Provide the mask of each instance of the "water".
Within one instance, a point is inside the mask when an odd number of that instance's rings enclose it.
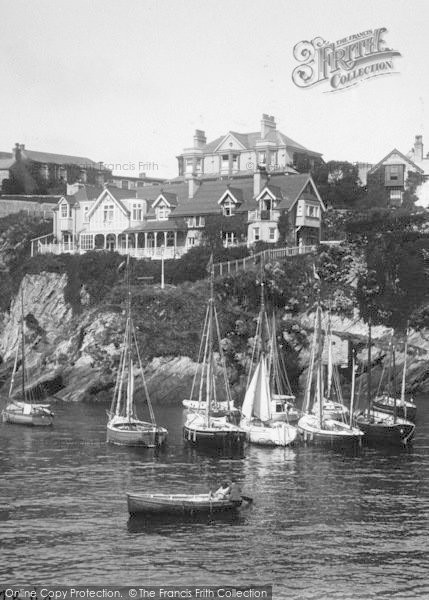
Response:
[[[274,598],[301,599],[408,599],[429,597],[428,565],[429,501],[428,494],[429,402],[418,402],[418,422],[413,449],[380,450],[364,449],[357,455],[299,446],[293,449],[247,448],[244,458],[230,459],[201,454],[183,447],[181,436],[182,410],[176,407],[157,408],[158,421],[169,428],[170,440],[165,452],[121,448],[105,445],[105,405],[55,405],[56,422],[51,431],[0,424],[0,581],[33,585],[62,584],[168,585],[274,584]],[[200,492],[216,487],[224,477],[237,478],[255,502],[235,518],[189,521],[163,519],[150,522],[128,518],[125,495],[127,489]]]

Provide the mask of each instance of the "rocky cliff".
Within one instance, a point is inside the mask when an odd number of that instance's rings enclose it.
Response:
[[[64,290],[67,285],[67,274],[43,273],[37,275],[25,275],[20,290],[12,302],[10,312],[4,314],[0,323],[0,354],[2,361],[1,374],[5,383],[11,371],[18,342],[22,300],[24,309],[27,363],[32,385],[41,395],[50,394],[65,401],[84,401],[109,400],[112,395],[124,328],[124,314],[119,306],[91,306],[85,290],[81,291],[82,312],[75,316],[70,306],[64,299]],[[179,402],[189,395],[197,363],[187,356],[156,356],[145,362],[145,370],[149,391],[153,401],[162,403]],[[409,363],[408,390],[416,392],[429,392],[429,331],[412,332],[410,338],[411,353]],[[367,334],[366,325],[356,318],[333,317],[332,328],[336,335],[336,357],[339,362],[347,362],[347,344],[350,337],[363,340]],[[391,331],[378,326],[373,332],[375,343],[373,354],[376,364],[374,378],[376,382],[387,359],[387,346]],[[312,328],[312,315],[301,314],[298,321],[299,326],[308,331]],[[238,399],[242,397],[244,381],[243,375],[235,385],[235,392]],[[300,349],[300,362],[304,370],[308,362],[308,349]],[[403,360],[403,355],[398,344],[397,367],[399,373]],[[305,369],[300,382],[304,388]],[[360,357],[365,363],[365,352],[361,351]],[[157,332],[153,331],[152,336],[156,341]],[[173,327],[170,333],[174,338],[175,332]],[[157,310],[164,312],[160,305]]]

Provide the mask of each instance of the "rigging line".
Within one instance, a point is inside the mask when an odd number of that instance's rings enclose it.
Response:
[[[117,397],[118,389],[121,376],[121,371],[122,371],[125,352],[126,344],[126,340],[127,332],[126,334],[126,327],[123,338],[122,349],[120,355],[120,359],[118,367],[114,391],[111,405],[110,409],[110,413],[113,415],[115,411],[115,407],[117,399],[120,400]]]
[[[310,363],[307,375],[306,390],[304,400],[303,411],[304,413],[309,412],[311,393],[312,381],[316,350],[317,333],[316,326],[316,320],[314,326],[312,345],[310,357]]]
[[[200,338],[200,344],[198,354],[198,361],[197,365],[192,382],[191,390],[190,395],[190,400],[192,400],[197,379],[199,370],[200,370],[200,365],[202,364],[204,339],[206,336],[206,331],[207,323],[209,315],[209,306],[207,306],[204,322]]]
[[[139,349],[137,341],[135,329],[133,323],[130,323],[131,327],[132,335],[134,342],[141,375],[143,383],[144,392],[146,397],[146,401],[148,406],[151,420],[154,426],[156,425],[155,416],[153,410],[152,405],[149,394],[143,368]]]
[[[203,360],[201,364],[201,369],[200,380],[199,393],[198,398],[199,408],[201,408],[202,399],[203,393],[203,389],[205,373],[205,368],[207,360],[208,354],[209,339],[208,332],[208,321],[210,317],[210,302],[207,305],[206,321],[206,325],[207,329],[205,335],[205,344],[204,349]],[[198,374],[198,367],[194,377],[196,378]],[[206,381],[206,387],[207,385],[207,379]]]
[[[9,390],[9,398],[11,398],[14,383],[16,372],[18,360],[20,343],[19,345],[19,337],[17,340],[17,346],[15,356],[14,366],[13,369],[11,379]]]
[[[121,412],[122,391],[125,378],[125,374],[127,351],[127,346],[126,346],[129,334],[128,330],[129,326],[129,317],[127,317],[125,332],[124,337],[123,358],[122,365],[122,369],[119,373],[119,380],[117,400],[115,414],[119,416]]]
[[[221,360],[221,365],[222,365],[225,384],[225,388],[227,396],[228,404],[228,408],[231,408],[232,401],[232,397],[230,388],[227,374],[227,370],[225,356],[221,343],[220,329],[216,307],[214,307],[214,312],[216,328],[216,333],[219,343],[219,352]]]

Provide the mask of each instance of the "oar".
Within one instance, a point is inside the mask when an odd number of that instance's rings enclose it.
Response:
[[[249,497],[250,496],[241,495],[241,499],[244,501],[249,503],[249,504],[253,502],[253,498]]]

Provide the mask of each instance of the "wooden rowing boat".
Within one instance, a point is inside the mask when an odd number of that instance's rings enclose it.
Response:
[[[192,495],[188,494],[145,493],[144,493],[127,493],[128,510],[131,516],[142,513],[159,515],[163,514],[170,515],[185,515],[221,513],[236,511],[242,506],[243,501],[252,502],[251,498],[241,496],[239,500],[221,499],[215,499],[211,493],[199,494]]]

